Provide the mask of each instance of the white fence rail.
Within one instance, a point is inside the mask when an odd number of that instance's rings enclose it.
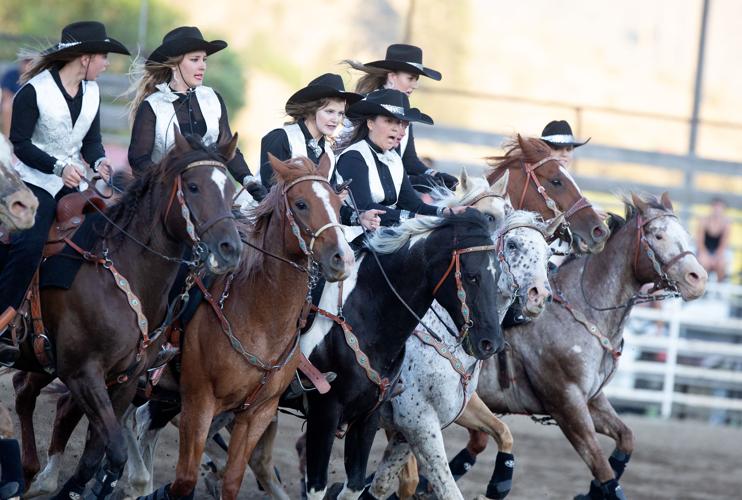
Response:
[[[618,406],[651,409],[666,418],[688,415],[710,419],[716,422],[742,421],[742,320],[739,312],[742,308],[742,286],[710,283],[705,298],[687,304],[679,300],[668,301],[659,309],[644,307],[635,307],[624,333],[625,342],[624,351],[615,379],[605,388],[606,395]]]

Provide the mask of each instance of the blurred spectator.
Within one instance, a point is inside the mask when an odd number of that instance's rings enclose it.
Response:
[[[10,69],[4,74],[0,83],[1,92],[0,99],[0,105],[1,129],[2,133],[5,137],[9,137],[12,109],[12,102],[15,94],[20,88],[20,77],[28,68],[32,60],[27,58],[20,60],[18,64]]]
[[[716,273],[718,283],[724,281],[726,273],[727,258],[726,254],[730,240],[731,222],[725,214],[726,205],[724,201],[715,197],[711,202],[711,213],[706,217],[702,218],[699,224],[697,237],[698,251],[698,259],[701,265],[706,269],[709,274]]]

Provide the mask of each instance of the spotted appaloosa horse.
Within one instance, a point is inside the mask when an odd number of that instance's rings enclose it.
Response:
[[[625,496],[618,482],[634,448],[633,434],[618,416],[602,390],[615,373],[623,340],[623,326],[633,304],[643,298],[638,292],[643,284],[655,282],[658,288],[676,288],[684,300],[692,300],[703,295],[707,275],[692,253],[690,238],[673,212],[669,198],[666,193],[659,199],[651,195],[637,196],[626,202],[626,220],[612,216],[613,232],[601,254],[569,258],[550,279],[555,297],[538,320],[504,331],[509,347],[504,354],[486,361],[480,375],[478,394],[492,412],[549,415],[558,423],[567,438],[590,469],[594,478],[588,498],[620,499]],[[603,454],[595,432],[614,438],[616,447],[609,460]],[[469,449],[484,450],[485,441],[470,444]]]
[[[11,146],[4,136],[0,135],[0,227],[0,233],[27,229],[33,225],[38,201],[31,191],[25,185],[11,165],[12,161]],[[0,237],[7,236],[1,233]]]

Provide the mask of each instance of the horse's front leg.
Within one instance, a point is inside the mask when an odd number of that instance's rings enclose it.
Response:
[[[278,478],[273,463],[273,447],[278,427],[278,419],[276,414],[271,419],[270,423],[255,447],[249,461],[249,465],[263,489],[274,499],[285,500],[289,500],[289,497],[285,491]]]
[[[345,456],[345,467],[347,479],[344,487],[338,496],[338,500],[356,500],[362,494],[364,486],[368,460],[373,442],[379,423],[379,410],[364,418],[358,419],[349,429],[345,438],[344,452]],[[311,454],[311,448],[307,449]]]
[[[498,452],[493,473],[486,491],[486,497],[497,499],[505,498],[511,489],[514,469],[513,442],[513,437],[507,425],[493,414],[475,392],[463,412],[455,422],[469,429],[486,433],[494,438],[498,445]]]
[[[385,499],[390,495],[396,480],[400,475],[400,471],[408,464],[410,460],[415,460],[409,445],[404,437],[398,432],[393,432],[389,437],[386,449],[374,475],[373,481],[368,491],[363,498]],[[417,467],[415,466],[414,480],[417,480]],[[404,498],[400,494],[400,498]],[[414,495],[414,488],[412,491]]]
[[[335,434],[339,424],[341,410],[339,404],[334,399],[330,399],[328,394],[321,398],[315,397],[310,401],[307,419],[306,448],[306,488],[308,500],[320,500],[324,498],[327,487],[328,470]]]

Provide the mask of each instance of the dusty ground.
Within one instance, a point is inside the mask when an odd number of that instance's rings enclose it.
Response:
[[[628,499],[729,499],[742,497],[742,429],[709,426],[703,423],[653,420],[630,417],[626,421],[635,432],[637,447],[622,482]],[[527,417],[506,417],[515,437],[516,468],[515,485],[508,499],[571,499],[574,494],[586,491],[589,480],[589,472],[557,427],[534,424]],[[299,477],[293,445],[301,430],[301,420],[282,414],[278,445],[275,451],[276,460],[287,489],[293,498],[298,496]],[[459,484],[466,499],[484,492],[492,470],[496,450],[493,443],[471,471]],[[156,469],[157,482],[161,484],[173,480],[177,451],[177,431],[171,426],[161,438]],[[43,394],[36,410],[36,424],[40,449],[45,450],[53,419],[55,396]],[[81,425],[76,431],[68,448],[64,462],[63,480],[70,475],[81,452],[85,427]],[[446,430],[447,447],[450,457],[464,445],[467,434],[457,427]],[[344,476],[342,461],[342,442],[337,442],[330,469],[334,480],[341,481]],[[0,401],[12,408],[14,399],[9,374],[0,376]],[[257,489],[254,478],[248,472],[240,499],[259,499],[264,497]],[[380,434],[376,440],[369,469],[374,468],[385,444],[385,438]],[[604,448],[609,454],[614,445],[605,438]],[[201,480],[197,498],[206,498]]]

